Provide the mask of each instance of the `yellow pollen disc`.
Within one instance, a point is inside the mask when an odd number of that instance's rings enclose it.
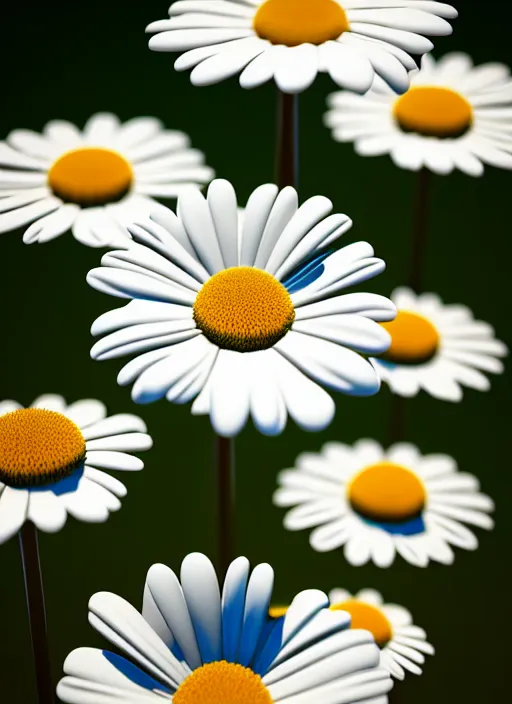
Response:
[[[0,481],[10,486],[23,487],[52,483],[70,474],[82,464],[85,459],[86,449],[85,441],[80,430],[76,424],[62,414],[53,411],[29,408],[15,411],[0,417]]]
[[[352,508],[358,513],[372,520],[379,522],[402,522],[415,517],[421,513],[426,501],[426,495],[424,485],[416,475],[408,469],[399,465],[388,462],[382,462],[365,468],[357,474],[348,486],[347,495]]]
[[[429,320],[418,314],[406,311],[399,311],[394,321],[380,324],[390,333],[392,340],[390,348],[380,357],[396,364],[419,364],[430,360],[436,353],[439,347],[440,339],[438,331]]]
[[[411,89],[396,100],[394,108],[394,116],[401,128],[405,131],[418,133],[425,136],[444,138],[461,136],[471,126],[473,119],[473,110],[471,105],[462,95],[448,88],[425,86],[412,87]]]
[[[371,632],[377,645],[382,649],[393,637],[392,627],[388,619],[380,609],[372,605],[353,599],[331,605],[330,609],[336,611],[340,610],[348,612],[351,616],[351,628],[356,629],[363,629]]]
[[[288,606],[274,606],[269,608],[268,616],[271,618],[277,619],[282,617],[286,614],[288,610]]]
[[[207,281],[197,295],[193,310],[195,322],[209,340],[219,347],[240,352],[250,352],[270,348],[280,340],[291,327],[295,317],[295,311],[289,294],[284,286],[274,277],[265,271],[250,267],[233,267],[217,273]]]
[[[242,665],[221,661],[207,664],[193,671],[191,675],[184,680],[173,697],[173,704],[272,704],[273,701],[268,690],[262,681],[261,677]]]
[[[258,36],[269,41],[273,44],[292,46],[308,43],[318,45],[328,41],[337,39],[342,33],[350,29],[345,11],[336,0],[266,0],[258,9],[254,18],[253,25],[255,31]]]
[[[133,180],[133,172],[131,166],[125,158],[116,152],[105,148],[93,148],[85,147],[66,152],[57,159],[51,167],[48,174],[48,183],[54,194],[66,201],[78,204],[83,206],[100,205],[115,201],[122,197],[129,189]]]

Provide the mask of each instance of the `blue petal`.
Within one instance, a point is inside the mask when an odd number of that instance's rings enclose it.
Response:
[[[331,253],[329,250],[318,255],[304,264],[287,278],[283,282],[283,284],[290,294],[294,293],[306,287],[318,279],[324,272],[325,268],[323,262]]]
[[[258,654],[251,668],[257,674],[263,677],[271,664],[275,659],[282,648],[283,632],[285,617],[283,616],[276,619],[269,619],[264,628],[258,648]]]
[[[102,654],[104,658],[133,683],[151,692],[155,690],[171,694],[170,690],[131,662],[123,657],[103,649]]]
[[[369,525],[380,528],[385,531],[393,535],[409,536],[421,534],[425,532],[425,524],[422,514],[416,517],[403,522],[396,522],[390,523],[373,521],[365,518],[363,520]]]

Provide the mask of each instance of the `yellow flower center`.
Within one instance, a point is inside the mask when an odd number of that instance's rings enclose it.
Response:
[[[390,333],[392,340],[390,348],[380,357],[396,364],[418,364],[426,362],[434,357],[438,349],[440,341],[439,333],[432,323],[422,316],[412,312],[404,311],[398,311],[396,318],[392,321],[381,325]]]
[[[382,649],[392,638],[392,626],[387,618],[380,609],[372,605],[353,599],[331,605],[330,609],[334,611],[347,611],[351,616],[351,628],[356,629],[363,629],[369,631],[373,636],[377,645]]]
[[[240,352],[250,352],[270,348],[280,340],[290,328],[295,318],[295,311],[289,294],[284,286],[274,277],[265,271],[250,267],[234,267],[218,272],[205,283],[197,295],[193,310],[195,322],[209,340],[219,347]]]
[[[48,183],[54,194],[66,201],[78,204],[82,206],[99,205],[118,200],[127,193],[132,184],[133,178],[133,171],[127,160],[118,153],[109,149],[85,147],[66,152],[53,163],[48,174]]]
[[[277,619],[282,617],[287,613],[288,607],[289,606],[270,606],[268,614],[270,618],[272,618]]]
[[[28,408],[11,412],[0,417],[0,481],[10,486],[25,487],[51,483],[69,475],[85,461],[86,445],[82,433],[76,424],[62,414],[50,410]]]
[[[335,40],[344,32],[350,29],[345,11],[336,0],[266,0],[258,9],[254,18],[253,25],[255,31],[258,36],[269,41],[273,44],[295,46],[307,43],[319,45],[330,40]]]
[[[355,511],[368,519],[383,523],[390,522],[401,522],[412,519],[420,514],[426,502],[426,492],[423,484],[413,472],[406,468],[390,462],[382,462],[365,468],[356,475],[347,488],[347,497],[352,507]]]
[[[172,698],[173,704],[272,704],[273,701],[268,690],[262,681],[261,677],[242,665],[221,661],[209,663],[193,671],[182,683]]]
[[[462,136],[470,127],[473,120],[473,110],[471,104],[461,95],[456,91],[443,87],[417,86],[412,88],[396,100],[394,108],[394,115],[400,127],[405,131],[418,133],[425,136],[444,138]]]

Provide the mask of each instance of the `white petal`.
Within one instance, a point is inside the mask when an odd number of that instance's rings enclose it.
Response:
[[[153,628],[155,623],[155,612],[158,617],[158,621],[163,620],[164,630],[155,628],[157,632],[169,648],[174,640],[179,644],[188,665],[193,669],[200,667],[202,663],[194,630],[185,599],[178,579],[172,570],[161,564],[155,564],[150,569],[147,575],[144,593],[144,602],[143,615]],[[151,611],[147,611],[149,602],[151,606]]]
[[[245,354],[228,350],[220,349],[211,376],[211,407],[210,411],[212,426],[219,435],[226,437],[236,436],[246,424],[250,409],[249,381],[247,377],[247,365],[245,361]]]
[[[49,196],[36,202],[16,209],[9,212],[0,214],[0,233],[11,231],[28,224],[37,219],[49,214],[56,210],[62,205],[62,201],[52,196]]]
[[[58,496],[50,489],[46,491],[35,490],[30,492],[27,518],[33,522],[39,530],[50,533],[54,533],[60,531],[66,523],[67,515],[66,511]]]
[[[45,394],[35,399],[31,406],[31,407],[36,408],[40,408],[54,411],[65,414],[66,410],[66,404],[64,399],[62,396],[53,394]]]
[[[22,407],[18,402],[11,400],[5,400],[0,403],[0,416],[10,413],[17,410],[21,409]]]
[[[259,246],[266,228],[269,217],[271,213],[278,194],[278,187],[272,184],[266,184],[257,188],[250,196],[245,209],[245,215],[242,230],[240,260],[240,266],[254,266]]]
[[[279,61],[276,66],[275,73],[275,80],[278,87],[285,93],[300,93],[309,87],[314,81],[318,73],[319,61],[319,55],[318,48],[310,44],[303,44],[295,47],[290,47],[279,56]]]
[[[198,553],[191,553],[183,560],[181,568],[181,584],[196,636],[203,663],[213,662],[222,659],[221,600],[219,586],[214,567],[207,557]]]
[[[265,269],[268,261],[271,255],[285,228],[297,211],[298,205],[298,195],[294,188],[287,187],[280,191],[276,198],[271,211],[267,218],[264,230],[260,241],[253,267]],[[245,221],[248,221],[249,213],[246,212]]]
[[[24,234],[23,240],[27,245],[34,242],[45,243],[69,231],[73,224],[80,210],[80,206],[73,204],[64,204],[57,210],[39,219],[28,228]]]
[[[127,495],[127,489],[120,481],[108,474],[92,467],[85,465],[84,470],[84,477],[106,489],[117,497],[122,498]]]
[[[142,419],[137,416],[130,414],[116,414],[82,430],[83,437],[87,441],[123,433],[145,433],[147,429],[146,425]]]
[[[18,532],[26,520],[29,500],[29,492],[25,490],[16,489],[6,486],[0,496],[0,544],[5,542]]]
[[[271,600],[274,581],[274,572],[270,565],[262,563],[256,566],[249,579],[247,586],[244,614],[237,661],[242,665],[247,666],[252,662],[262,632],[268,618],[268,612]]]
[[[238,266],[239,261],[238,250],[238,233],[237,210],[238,206],[235,191],[232,185],[226,180],[220,179],[216,179],[208,188],[207,200],[216,233],[217,239],[219,243],[225,268]]]
[[[328,41],[319,47],[321,59],[334,82],[339,86],[358,93],[364,94],[369,90],[372,84],[374,76],[374,70],[370,61],[363,53],[354,47],[345,45],[335,41]]]
[[[192,71],[190,79],[192,84],[198,86],[205,86],[214,84],[226,79],[234,75],[243,69],[253,59],[265,51],[269,43],[263,41],[258,37],[249,37],[237,44],[205,60],[197,66]]]
[[[115,115],[108,113],[97,113],[88,120],[84,128],[84,140],[90,145],[108,146],[116,133],[119,125],[119,120]]]
[[[85,428],[106,418],[107,412],[106,406],[100,401],[93,399],[86,399],[75,402],[66,408],[65,415],[68,417],[81,428]]]
[[[238,653],[244,615],[246,592],[250,568],[249,561],[244,557],[239,557],[229,565],[224,582],[222,596],[222,624],[223,658],[229,662],[237,662]]]
[[[138,458],[127,453],[112,451],[97,451],[87,451],[87,464],[96,467],[107,469],[123,471],[139,471],[143,469],[144,463]]]
[[[255,426],[262,434],[271,436],[278,435],[283,431],[286,424],[287,416],[286,407],[280,389],[278,380],[274,377],[274,352],[270,350],[264,350],[251,355],[251,364],[248,370],[250,390],[250,410]]]

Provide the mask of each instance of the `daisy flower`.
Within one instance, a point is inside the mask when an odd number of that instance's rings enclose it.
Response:
[[[343,589],[336,588],[329,592],[330,610],[347,612],[351,618],[350,629],[363,629],[370,632],[380,650],[380,666],[388,671],[394,677],[401,680],[405,679],[405,670],[418,675],[423,673],[420,667],[425,661],[424,654],[434,655],[434,649],[426,640],[426,632],[413,624],[411,614],[403,607],[393,604],[384,604],[381,594],[373,589],[365,589],[354,595]],[[269,609],[270,618],[282,619],[288,611],[288,606],[274,606]]]
[[[170,19],[153,22],[145,31],[155,34],[148,44],[155,51],[185,52],[175,61],[175,70],[182,71],[192,68],[191,82],[199,86],[214,84],[241,72],[240,85],[244,88],[253,88],[274,78],[278,88],[287,93],[300,93],[311,85],[319,72],[327,72],[336,84],[347,89],[363,93],[371,87],[374,76],[379,75],[398,92],[405,92],[409,86],[408,72],[418,67],[411,55],[421,55],[433,49],[433,44],[425,35],[442,36],[451,34],[452,28],[447,20],[457,17],[457,11],[448,4],[426,0],[181,0],[170,5]]]
[[[92,335],[107,335],[92,347],[91,357],[101,360],[137,354],[119,373],[118,384],[133,384],[132,397],[136,403],[149,403],[165,397],[168,401],[182,404],[193,400],[193,414],[209,414],[216,433],[227,437],[236,435],[244,426],[250,414],[261,433],[276,435],[284,429],[288,412],[299,426],[312,431],[325,428],[334,417],[334,400],[319,384],[352,396],[374,395],[379,389],[379,376],[365,356],[380,353],[390,346],[390,334],[376,321],[391,320],[397,311],[389,299],[371,293],[336,294],[381,272],[385,266],[368,243],[358,242],[330,254],[324,249],[350,228],[352,222],[343,214],[328,215],[333,203],[323,196],[312,197],[299,208],[297,192],[290,186],[281,191],[271,183],[258,187],[250,197],[239,228],[236,195],[231,183],[218,179],[209,186],[207,199],[195,188],[179,197],[177,213],[160,211],[143,224],[129,227],[134,241],[126,250],[109,253],[102,258],[102,266],[88,273],[89,285],[111,295],[132,299],[129,304],[100,316],[92,326]]]
[[[462,401],[464,386],[481,391],[487,391],[491,385],[483,372],[498,374],[503,372],[503,363],[500,358],[505,357],[508,351],[504,343],[496,339],[493,328],[486,323],[474,319],[470,309],[460,305],[445,305],[437,295],[430,293],[417,295],[410,289],[398,288],[390,295],[399,310],[395,320],[382,326],[390,333],[392,339],[391,346],[383,356],[371,360],[383,381],[387,382],[392,392],[401,396],[411,397],[417,395],[422,388],[435,398],[455,402]]]
[[[512,78],[508,67],[495,63],[474,67],[470,57],[462,53],[450,53],[437,62],[429,54],[423,57],[421,70],[412,75],[410,91],[399,97],[382,81],[377,79],[369,92],[362,97],[346,92],[333,93],[328,100],[331,109],[326,114],[326,125],[331,128],[334,139],[341,142],[354,142],[357,153],[363,156],[374,156],[389,154],[398,167],[415,171],[425,167],[438,174],[447,174],[458,168],[470,176],[482,176],[485,164],[507,169],[512,169],[512,129],[510,119],[512,112]]]
[[[365,589],[354,595],[343,589],[335,588],[329,594],[330,606],[331,610],[341,610],[351,614],[351,628],[370,630],[380,650],[380,666],[386,669],[395,678],[404,680],[406,671],[418,675],[422,674],[421,666],[425,661],[424,655],[434,655],[434,647],[426,641],[426,634],[424,630],[414,625],[410,612],[403,607],[395,604],[385,604],[380,593],[373,589]]]
[[[181,132],[166,130],[158,120],[149,117],[135,118],[123,124],[112,114],[100,113],[91,117],[82,132],[71,123],[58,120],[49,122],[41,134],[23,129],[13,130],[4,142],[0,142],[0,233],[27,226],[23,239],[25,243],[48,242],[71,229],[76,240],[90,247],[122,246],[128,234],[121,224],[141,217],[158,204],[152,199],[175,197],[187,186],[205,184],[214,177],[212,169],[204,165],[204,156],[200,151],[190,148],[188,136]]]
[[[310,545],[319,552],[327,552],[344,546],[344,556],[351,565],[360,566],[372,560],[378,567],[390,567],[397,553],[413,565],[425,568],[431,560],[444,564],[453,564],[454,554],[451,545],[473,551],[479,546],[476,537],[463,523],[491,530],[494,523],[488,514],[494,510],[494,504],[489,497],[480,493],[478,480],[471,475],[459,472],[455,461],[447,455],[435,454],[422,456],[416,447],[407,443],[395,444],[386,451],[374,440],[360,440],[353,446],[336,443],[326,443],[319,454],[305,453],[298,457],[295,468],[283,471],[278,478],[280,487],[273,496],[276,506],[295,507],[285,515],[284,527],[292,531],[315,528],[310,537]]]
[[[150,568],[145,585],[142,614],[122,598],[112,593],[96,593],[89,602],[89,623],[130,660],[106,650],[79,648],[70,654],[64,664],[65,677],[59,683],[56,694],[67,704],[113,704],[122,700],[134,704],[160,704],[165,701],[180,704],[301,704],[313,701],[319,704],[385,704],[392,682],[387,671],[379,667],[379,651],[369,631],[349,629],[350,619],[347,613],[329,610],[328,596],[317,590],[303,591],[295,597],[285,618],[277,622],[267,616],[273,585],[273,571],[269,564],[260,564],[250,573],[249,561],[242,556],[231,563],[221,591],[213,565],[204,555],[192,553],[182,562],[180,580],[168,567],[158,564]]]
[[[137,471],[143,469],[143,461],[128,453],[149,449],[152,445],[151,437],[147,434],[144,422],[138,416],[123,414],[107,417],[104,404],[96,400],[88,399],[77,401],[68,406],[61,396],[49,394],[38,397],[29,408],[23,408],[19,403],[9,400],[0,402],[0,544],[17,533],[26,521],[31,521],[39,530],[50,533],[58,532],[64,527],[68,514],[81,521],[90,522],[106,522],[110,512],[119,510],[121,504],[119,499],[127,494],[126,486],[103,470]]]

